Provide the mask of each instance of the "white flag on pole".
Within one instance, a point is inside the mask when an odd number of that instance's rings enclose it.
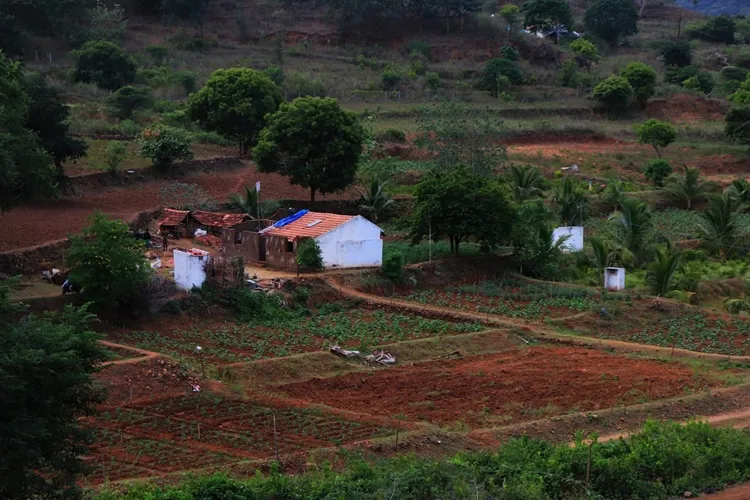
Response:
[[[258,181],[256,183],[256,192],[258,192],[259,194],[261,187],[261,183],[262,182]]]

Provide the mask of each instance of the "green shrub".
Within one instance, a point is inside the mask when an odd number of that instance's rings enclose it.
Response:
[[[134,112],[138,110],[150,107],[153,101],[150,93],[148,89],[136,87],[128,85],[120,88],[109,98],[109,111],[110,115],[120,119],[128,119],[132,118]]]
[[[285,77],[285,82],[284,89],[289,92],[292,96],[298,97],[313,96],[324,96],[327,91],[327,85],[318,77],[305,72],[297,72],[291,71]]]
[[[426,72],[425,75],[425,86],[430,89],[435,90],[441,86],[441,80],[439,74],[436,72]]]
[[[190,148],[192,137],[187,131],[169,126],[157,124],[143,130],[138,138],[139,148],[138,154],[151,159],[155,166],[164,168],[171,165],[178,160],[189,160],[193,158],[193,154]]]
[[[685,80],[698,74],[700,70],[695,66],[684,66],[680,67],[676,66],[671,66],[667,68],[664,79],[664,82],[682,86],[682,84]]]
[[[733,19],[726,15],[719,15],[721,16],[710,17],[706,23],[694,29],[688,29],[688,35],[692,38],[699,39],[710,42],[715,43],[733,44],[735,40],[736,23]]]
[[[740,82],[744,81],[747,77],[749,70],[735,66],[726,66],[720,70],[720,75],[723,80],[732,81],[736,81]]]
[[[661,54],[663,62],[666,67],[680,67],[689,66],[692,62],[692,48],[689,42],[685,41],[672,41],[665,44],[664,45],[661,50]]]
[[[136,65],[122,48],[112,42],[104,41],[91,41],[86,43],[78,50],[71,52],[75,61],[74,80],[78,82],[93,83],[103,89],[114,91],[135,81],[136,75]]]
[[[701,71],[694,76],[688,78],[682,82],[683,87],[690,90],[700,91],[706,94],[708,94],[714,89],[715,83],[712,73]]]
[[[278,66],[274,65],[269,65],[271,66],[266,67],[264,71],[274,83],[281,87],[284,82],[284,73],[282,68]]]
[[[401,130],[394,128],[389,128],[381,136],[383,140],[391,142],[406,142],[406,137],[405,133]]]
[[[504,76],[508,78],[511,84],[518,85],[523,82],[523,78],[521,72],[512,61],[504,58],[494,58],[485,63],[482,79],[482,88],[494,94],[497,92],[497,84],[499,76]]]
[[[644,176],[654,184],[658,186],[663,186],[664,181],[673,171],[672,167],[668,161],[660,158],[650,160],[643,169]]]
[[[646,101],[654,95],[657,77],[656,72],[653,68],[643,63],[635,61],[628,64],[621,74],[630,84],[633,88],[634,95],[641,105],[645,105]]]
[[[160,45],[149,45],[146,49],[146,51],[152,59],[155,66],[161,66],[165,64],[169,55],[169,50],[167,47]]]
[[[386,90],[392,90],[396,88],[400,83],[402,79],[401,73],[397,70],[390,67],[383,70],[381,74],[381,83],[382,87]]]
[[[520,57],[519,52],[514,48],[507,45],[502,47],[501,51],[502,57],[508,60],[513,61],[519,61]]]
[[[321,248],[316,240],[307,238],[301,241],[297,246],[297,264],[302,268],[312,270],[322,270],[324,267]]]
[[[218,41],[214,39],[203,38],[195,36],[190,36],[184,33],[179,33],[171,38],[171,41],[178,49],[188,51],[203,53],[210,49],[218,46]]]
[[[592,94],[593,98],[599,102],[605,110],[611,113],[617,113],[621,112],[627,108],[633,93],[633,88],[625,78],[617,76],[610,76],[595,87]]]
[[[295,288],[292,294],[293,298],[297,303],[302,305],[307,304],[310,298],[310,292],[308,288],[303,286],[299,286]]]
[[[392,252],[384,257],[382,265],[382,272],[392,281],[398,283],[402,282],[404,278],[404,268],[405,258],[402,252]]]
[[[197,74],[192,71],[180,71],[175,74],[175,79],[177,83],[182,86],[186,94],[191,94],[197,90]]]
[[[676,129],[669,123],[654,119],[650,119],[635,127],[635,131],[638,142],[642,144],[648,144],[652,146],[660,158],[661,156],[661,149],[666,147],[675,141],[677,137]]]
[[[431,47],[429,43],[424,41],[416,40],[412,40],[407,47],[409,55],[420,54],[429,61],[431,58]]]
[[[118,141],[110,141],[107,147],[107,171],[112,174],[116,174],[119,170],[127,154],[127,148],[125,143]]]
[[[747,125],[750,123],[750,106],[732,108],[725,116],[725,132],[728,137],[742,144],[750,144],[750,126]]]

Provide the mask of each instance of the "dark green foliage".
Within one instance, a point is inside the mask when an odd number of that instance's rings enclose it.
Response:
[[[266,67],[264,71],[269,77],[277,86],[282,87],[284,82],[284,73],[282,68],[278,66],[274,65],[269,65],[271,66]]]
[[[715,43],[734,44],[735,40],[736,23],[732,18],[726,15],[719,15],[721,16],[712,17],[704,24],[688,32],[691,38],[699,39]]]
[[[123,86],[133,83],[136,77],[136,65],[122,48],[111,42],[105,41],[91,41],[86,43],[79,49],[73,52],[76,63],[74,74],[74,80],[86,83],[93,83],[103,89],[114,91]]]
[[[364,138],[364,130],[354,114],[341,109],[337,101],[331,98],[302,97],[281,105],[278,111],[268,117],[268,123],[261,133],[258,143],[252,152],[260,172],[277,172],[289,178],[291,183],[310,189],[311,199],[314,203],[316,192],[324,194],[340,191],[352,184],[355,176]]]
[[[446,237],[450,240],[452,253],[458,255],[460,243],[472,239],[489,247],[496,246],[509,239],[515,215],[498,182],[475,173],[470,168],[461,166],[450,169],[433,169],[418,183],[415,194],[412,231],[413,242],[418,242],[432,234],[433,241]]]
[[[725,132],[727,136],[736,141],[743,144],[750,144],[750,106],[732,108],[725,116]]]
[[[665,82],[683,86],[695,90],[699,90],[705,93],[710,93],[716,83],[711,73],[705,71],[701,71],[697,66],[690,66],[678,67],[672,66],[667,69],[665,76]]]
[[[25,90],[21,67],[18,63],[12,63],[0,53],[0,131],[0,212],[21,201],[37,197],[53,197],[57,192],[56,173],[51,156],[43,148],[35,131],[25,126],[46,126],[50,124],[37,123],[39,108],[35,110],[32,124],[29,120],[30,98]],[[51,119],[58,119],[60,109],[54,105],[50,110]],[[29,87],[39,96],[38,90],[34,84]]]
[[[573,22],[573,17],[569,4],[562,0],[530,0],[523,3],[522,10],[525,16],[524,21],[525,26],[532,26],[538,29],[554,29],[562,27],[572,28]]]
[[[175,162],[179,160],[192,160],[193,154],[190,148],[192,137],[186,130],[159,124],[156,124],[148,128],[144,129],[138,138],[139,149],[138,154],[143,157],[150,158],[155,166],[161,168],[166,168],[170,166]]]
[[[746,207],[742,205],[742,199],[747,193],[744,186],[742,192],[736,189],[742,184],[735,181],[727,193],[711,198],[708,210],[698,213],[701,218],[700,228],[703,239],[710,248],[724,258],[729,254],[734,253],[739,249],[735,247],[739,230],[739,214]]]
[[[610,76],[595,87],[592,94],[593,98],[599,102],[604,110],[612,114],[617,114],[623,112],[628,106],[633,93],[633,89],[628,80],[623,77],[617,76]]]
[[[502,58],[496,58],[486,61],[482,77],[482,85],[484,89],[494,94],[497,94],[497,78],[504,75],[513,85],[517,85],[523,83],[523,78],[520,71],[511,60]]]
[[[199,35],[203,38],[203,29],[207,13],[210,0],[161,0],[161,8],[164,16],[169,19],[179,19],[188,20],[194,23],[199,29]]]
[[[572,177],[565,177],[560,187],[556,189],[553,198],[558,211],[558,215],[563,224],[567,226],[575,226],[582,225],[590,213],[590,203],[583,190]]]
[[[635,127],[635,131],[638,142],[642,144],[648,144],[652,146],[661,159],[661,149],[666,147],[677,139],[676,129],[669,123],[654,119],[650,119]]]
[[[216,70],[208,80],[203,88],[191,95],[187,104],[187,114],[205,130],[214,131],[226,137],[238,141],[241,154],[246,154],[251,146],[255,144],[258,135],[264,126],[266,115],[274,113],[283,99],[282,91],[265,73],[247,68],[231,68]]]
[[[13,30],[39,36],[48,37],[76,38],[85,31],[84,24],[89,18],[87,10],[95,4],[90,0],[4,0],[0,4],[0,8],[5,16],[12,19],[16,26]],[[0,38],[4,33],[0,29]],[[12,21],[6,21],[9,25]]]
[[[151,45],[146,48],[146,52],[150,55],[153,60],[155,66],[162,66],[166,62],[169,55],[169,50],[167,47],[160,45]]]
[[[520,57],[519,52],[514,48],[507,45],[502,47],[501,51],[503,58],[512,61],[519,61]]]
[[[396,88],[402,80],[402,76],[400,72],[396,69],[391,67],[386,67],[381,74],[381,81],[382,87],[386,90],[392,90]]]
[[[93,317],[85,308],[77,309],[67,306],[63,313],[47,313],[41,317],[34,315],[18,318],[25,308],[10,301],[11,280],[0,281],[0,355],[0,372],[2,379],[0,386],[0,447],[3,451],[3,458],[0,462],[0,499],[50,498],[71,499],[80,498],[82,493],[76,482],[76,475],[85,469],[81,459],[92,436],[80,426],[79,418],[91,414],[102,399],[91,375],[106,357],[97,342],[98,337],[88,326]]]
[[[308,238],[309,239],[304,239],[298,244],[296,249],[297,255],[296,260],[298,265],[302,268],[312,270],[322,270],[324,267],[321,248],[316,240]]]
[[[413,40],[408,43],[407,49],[409,55],[420,54],[429,61],[432,57],[430,44],[427,42],[419,40]]]
[[[680,252],[674,251],[667,247],[660,246],[653,249],[653,260],[648,264],[647,268],[646,279],[651,287],[651,291],[653,295],[664,296],[674,289],[674,282],[677,274],[682,268],[682,257]]]
[[[136,87],[128,85],[120,88],[109,98],[110,114],[118,119],[131,119],[135,111],[148,108],[152,104],[153,100],[148,89]]]
[[[403,253],[399,252],[394,252],[385,256],[383,260],[382,267],[383,274],[395,283],[401,283],[404,279],[404,265],[405,259]]]
[[[632,0],[596,0],[586,11],[584,18],[584,23],[586,31],[616,46],[623,37],[633,35],[638,32],[637,26],[638,14]]]
[[[720,70],[720,74],[723,79],[727,81],[736,81],[740,82],[744,81],[747,77],[749,70],[747,69],[734,66],[726,66]]]
[[[50,86],[43,75],[36,73],[29,73],[24,76],[24,87],[30,99],[24,127],[34,132],[37,136],[42,147],[50,154],[57,169],[58,179],[64,175],[64,163],[69,160],[76,160],[86,155],[87,145],[85,141],[70,135],[68,121],[70,111],[63,94],[58,88]]]
[[[628,252],[638,261],[642,261],[646,256],[646,250],[649,242],[648,238],[650,231],[653,226],[652,219],[652,213],[648,206],[643,202],[634,198],[621,198],[619,210],[614,213],[610,218],[610,222],[614,229],[615,233],[615,237],[619,245]]]
[[[23,56],[24,48],[25,36],[16,18],[3,12],[0,12],[0,50],[8,57],[14,59]]]
[[[647,100],[654,95],[657,77],[656,72],[653,68],[643,63],[635,61],[628,64],[622,72],[622,76],[628,81],[633,89],[634,94],[641,106],[645,106]]]
[[[661,54],[663,62],[666,67],[680,67],[689,66],[692,62],[692,48],[689,42],[685,41],[670,41],[663,46],[661,50]]]
[[[71,267],[70,279],[73,284],[82,288],[82,293],[85,298],[103,310],[119,308],[121,312],[128,312],[140,304],[142,292],[151,275],[151,269],[144,255],[144,241],[135,239],[129,232],[128,226],[120,221],[109,219],[97,211],[90,219],[90,226],[84,229],[81,234],[70,237],[71,245],[66,262]]]
[[[664,181],[673,171],[672,167],[668,161],[658,158],[649,161],[644,168],[643,172],[645,177],[657,186],[663,186]]]

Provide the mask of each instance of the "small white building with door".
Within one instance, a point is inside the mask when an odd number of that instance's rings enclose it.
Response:
[[[174,265],[174,279],[178,288],[188,291],[195,287],[201,287],[206,278],[205,266],[211,257],[209,253],[203,250],[193,248],[189,250],[184,250],[176,249],[173,251]]]
[[[607,291],[619,291],[625,289],[625,269],[617,267],[607,267],[604,271],[604,286]]]

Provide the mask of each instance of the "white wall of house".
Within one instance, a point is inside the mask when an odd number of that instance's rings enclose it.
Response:
[[[210,256],[207,252],[201,250],[193,249],[189,252],[176,249],[173,251],[174,263],[174,277],[176,285],[181,289],[190,291],[193,287],[201,287],[206,278],[204,267]]]
[[[584,248],[584,228],[581,226],[565,226],[561,227],[558,227],[553,230],[553,244],[565,236],[569,236],[567,240],[563,243],[562,248],[564,252],[573,252],[582,251]]]
[[[382,266],[383,242],[381,238],[381,230],[378,226],[361,216],[358,216],[329,232],[316,238],[321,250],[323,260],[325,268],[336,267],[341,268]]]

